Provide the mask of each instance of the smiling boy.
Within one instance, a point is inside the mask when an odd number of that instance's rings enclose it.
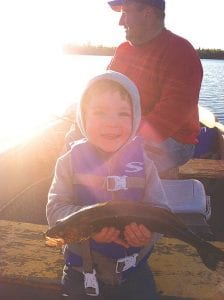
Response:
[[[77,122],[82,133],[85,138],[74,143],[70,151],[58,159],[56,166],[55,175],[49,193],[47,208],[47,216],[50,227],[54,225],[60,219],[76,211],[82,207],[100,202],[111,201],[119,199],[137,201],[145,201],[153,203],[157,206],[166,206],[166,198],[153,162],[148,159],[143,150],[141,139],[135,136],[140,123],[141,114],[139,94],[137,89],[133,82],[124,75],[113,71],[108,71],[90,80],[80,100],[77,116]],[[148,299],[157,299],[155,287],[152,274],[147,262],[157,235],[141,224],[132,223],[128,225],[122,233],[115,227],[105,227],[86,242],[66,245],[64,253],[65,257],[65,263],[62,280],[66,296],[70,299],[77,300],[89,299],[95,295],[95,299],[118,300],[137,300],[141,294],[141,300]]]
[[[108,90],[105,81],[102,81],[97,87],[93,88],[88,92],[94,96],[90,95],[89,100],[84,105],[85,130],[88,137],[89,142],[95,145],[98,149],[107,153],[117,152],[127,141],[132,131],[132,108],[128,94],[122,95],[119,89],[119,85],[116,83],[110,83],[110,90]]]

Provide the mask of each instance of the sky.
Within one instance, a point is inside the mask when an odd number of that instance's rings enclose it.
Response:
[[[112,11],[109,7],[106,0],[4,0],[0,0],[0,39],[1,45],[0,54],[13,54],[14,52],[45,51],[60,51],[64,44],[75,43],[82,44],[88,43],[100,45],[115,46],[124,40],[124,32],[122,27],[118,26],[119,14]],[[223,15],[224,9],[224,0],[166,0],[166,27],[176,33],[186,38],[192,43],[195,48],[220,48],[224,50],[224,19]]]

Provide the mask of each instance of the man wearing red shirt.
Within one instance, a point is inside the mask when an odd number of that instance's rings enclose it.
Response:
[[[198,102],[203,72],[199,56],[193,47],[188,41],[166,29],[164,24],[165,12],[165,0],[116,0],[108,2],[112,9],[116,11],[121,11],[121,16],[119,24],[124,27],[126,34],[126,42],[122,43],[116,50],[115,54],[107,68],[124,74],[134,81],[138,88],[141,96],[142,120],[139,132],[144,138],[145,142],[145,147],[149,156],[154,162],[161,173],[169,169],[185,163],[189,159],[192,157],[199,132]]]

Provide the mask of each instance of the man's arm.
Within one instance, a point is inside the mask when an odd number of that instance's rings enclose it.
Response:
[[[140,130],[140,134],[146,138],[151,138],[157,141],[162,141],[169,137],[175,136],[176,133],[183,128],[189,131],[189,136],[192,130],[196,132],[199,127],[198,112],[198,102],[203,72],[201,64],[197,54],[187,49],[186,48],[185,53],[180,51],[180,54],[172,57],[167,62],[167,67],[166,65],[167,72],[166,77],[162,84],[160,97],[157,101],[152,111],[143,116]]]

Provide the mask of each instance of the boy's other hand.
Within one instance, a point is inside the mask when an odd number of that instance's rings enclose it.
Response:
[[[123,246],[127,248],[130,246],[123,240],[119,237],[120,235],[120,231],[117,229],[113,227],[105,227],[101,229],[101,231],[92,236],[92,239],[99,243],[109,243],[114,242]]]
[[[109,243],[115,241],[118,237],[120,233],[120,231],[114,227],[105,227],[100,230],[102,231],[100,231],[93,236],[92,237],[96,242],[103,243]]]
[[[142,247],[148,244],[151,240],[152,236],[152,232],[146,227],[142,224],[139,225],[135,223],[130,223],[132,224],[126,225],[124,231],[124,235],[125,239],[130,246],[137,247]]]

